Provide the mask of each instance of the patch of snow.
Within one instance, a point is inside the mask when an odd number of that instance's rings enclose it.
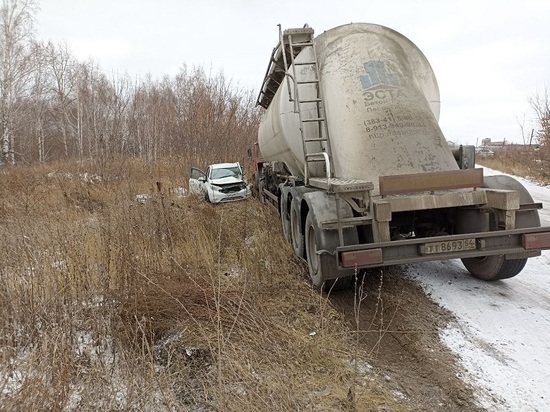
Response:
[[[85,356],[94,361],[101,360],[102,364],[111,365],[115,363],[115,357],[113,349],[113,341],[111,336],[102,336],[98,338],[94,338],[90,332],[84,331],[76,332],[75,352],[80,357]]]
[[[151,198],[151,195],[147,194],[139,194],[135,196],[135,201],[139,203],[144,204]]]
[[[79,179],[87,183],[98,183],[102,181],[101,176],[92,173],[84,172],[77,175]],[[54,171],[56,172],[51,172],[46,175],[48,179],[55,179],[53,178],[72,180],[74,177],[72,173],[66,172],[60,172]]]
[[[81,180],[87,183],[98,183],[102,181],[102,180],[101,176],[94,174],[86,172],[82,173],[80,173],[79,176]]]
[[[182,187],[176,187],[174,190],[173,194],[177,197],[183,197],[187,196],[188,192],[186,188]]]
[[[66,411],[71,411],[78,410],[79,407],[82,400],[82,388],[80,385],[70,384],[70,391],[68,400],[66,405],[64,409]]]
[[[457,322],[441,332],[441,340],[458,355],[465,371],[461,378],[477,387],[477,401],[488,410],[534,412],[550,411],[550,251],[543,251],[541,256],[529,259],[523,271],[516,277],[503,281],[485,282],[470,276],[459,260],[432,262],[410,265],[406,269],[407,275],[421,285],[431,298],[456,316]],[[550,189],[525,179],[512,176],[522,183],[532,195],[535,201],[543,204],[544,209],[539,212],[542,225],[550,226]],[[486,168],[485,175],[502,174]]]
[[[1,392],[2,397],[5,396],[9,396],[15,393],[22,387],[24,380],[24,376],[21,370],[16,369],[8,372],[0,372],[0,383],[2,391]]]
[[[404,400],[408,399],[407,395],[406,395],[400,391],[396,390],[395,390],[392,392],[395,398],[400,400]]]
[[[72,179],[72,174],[67,172],[59,172],[55,171],[53,172],[49,172],[46,176],[47,178],[52,179],[56,178],[61,179]]]

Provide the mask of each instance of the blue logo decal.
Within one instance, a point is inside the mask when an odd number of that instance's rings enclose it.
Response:
[[[400,86],[399,78],[397,74],[388,70],[384,62],[376,61],[371,61],[364,63],[365,72],[367,73],[360,76],[360,79],[364,89],[370,89],[376,86],[382,85],[387,86]]]

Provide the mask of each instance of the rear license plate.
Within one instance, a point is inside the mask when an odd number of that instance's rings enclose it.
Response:
[[[449,241],[437,242],[432,242],[421,245],[420,250],[422,254],[429,254],[448,253],[457,252],[476,249],[476,242],[473,238],[471,239],[465,239]]]

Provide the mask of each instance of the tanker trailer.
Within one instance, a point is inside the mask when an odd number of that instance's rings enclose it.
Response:
[[[367,268],[416,262],[460,258],[471,274],[485,280],[505,279],[519,274],[529,257],[540,255],[541,250],[550,248],[550,228],[541,228],[537,209],[541,208],[518,181],[505,176],[484,177],[483,170],[473,168],[473,161],[464,163],[470,168],[460,168],[438,125],[440,100],[436,78],[426,57],[410,40],[394,30],[376,24],[352,23],[328,30],[316,37],[311,27],[282,30],[279,25],[279,41],[272,52],[257,103],[265,109],[258,132],[258,147],[264,162],[257,172],[262,198],[268,200],[280,214],[283,232],[289,240],[296,255],[307,261],[310,277],[316,287],[346,286],[358,271]]]

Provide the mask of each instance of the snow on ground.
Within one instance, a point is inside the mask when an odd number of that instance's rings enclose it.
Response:
[[[517,277],[503,281],[485,282],[471,277],[459,260],[423,263],[408,266],[408,275],[420,283],[432,299],[455,314],[458,322],[441,332],[442,340],[459,355],[461,363],[465,370],[463,379],[479,388],[477,394],[480,405],[492,411],[511,411],[515,412],[550,411],[550,251],[543,251],[542,256],[529,259],[525,268]],[[540,213],[542,226],[550,226],[550,188],[516,177],[526,186],[536,202],[542,202],[544,208]],[[501,173],[486,168],[485,175]]]

